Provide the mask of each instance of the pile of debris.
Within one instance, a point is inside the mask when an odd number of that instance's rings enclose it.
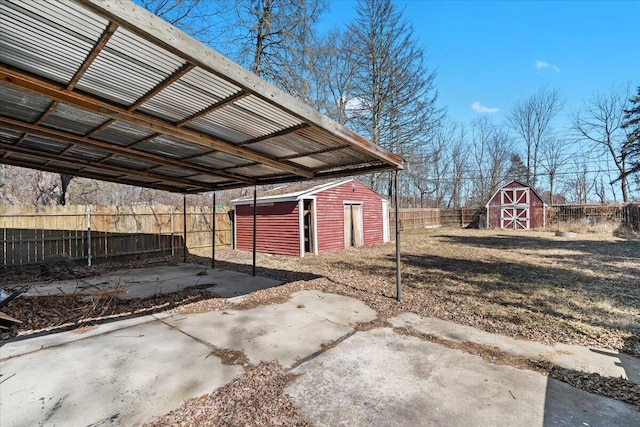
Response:
[[[102,264],[92,267],[75,267],[61,256],[42,264],[39,272],[3,277],[0,286],[0,339],[5,340],[20,336],[63,330],[99,323],[110,319],[152,313],[172,308],[184,304],[216,296],[197,290],[187,290],[166,294],[154,295],[150,297],[122,299],[117,297],[129,292],[118,283],[106,282],[99,284],[83,284],[82,279],[101,275],[124,268],[135,268],[176,262],[172,259],[158,258],[152,260],[121,263]],[[77,279],[79,284],[72,289],[57,288],[59,292],[46,295],[33,295],[34,292],[28,292],[33,286],[28,283],[40,281],[68,280]]]

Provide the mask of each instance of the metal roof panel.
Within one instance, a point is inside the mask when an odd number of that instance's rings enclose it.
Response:
[[[60,82],[66,83],[71,79],[88,54],[97,38],[96,29],[101,28],[100,33],[106,26],[107,21],[88,11],[78,14],[87,20],[81,25],[76,18],[79,7],[73,3],[61,2],[27,1],[13,2],[5,0],[0,3],[0,49],[3,61],[18,68],[32,72]]]
[[[402,168],[401,159],[327,118],[129,1],[78,0],[52,1],[28,0],[0,0],[0,121],[1,162],[59,173],[73,172],[80,176],[182,192],[204,191],[258,184],[302,180],[332,175],[347,175]]]
[[[210,117],[204,116],[191,122],[185,127],[200,132],[234,143],[245,141],[251,139],[252,135],[240,131],[222,123],[216,120],[216,117]]]
[[[69,105],[60,103],[56,107],[53,111],[48,114],[46,118],[42,121],[42,125],[54,129],[66,131],[76,135],[84,135],[109,119]]]
[[[0,116],[8,117],[13,119],[22,120],[29,122],[33,122],[39,118],[52,102],[51,100],[27,91],[21,90],[5,85],[0,85],[0,98],[3,100],[0,103]]]
[[[144,171],[156,165],[150,162],[143,161],[138,159],[117,155],[103,162],[104,164],[118,167],[123,168],[127,168],[136,171]]]
[[[78,83],[78,88],[125,105],[130,105],[183,65],[184,61],[169,52],[148,43],[133,33],[123,28],[118,28]]]
[[[45,153],[55,154],[59,154],[64,150],[69,147],[69,143],[52,138],[42,136],[34,135],[30,135],[25,138],[20,147],[26,149],[32,149],[37,151],[41,151]]]
[[[190,163],[192,163],[217,169],[227,168],[245,165],[254,163],[245,159],[220,152],[214,153],[202,156],[189,160]]]
[[[136,150],[152,153],[159,154],[166,157],[178,159],[190,157],[212,151],[209,148],[189,143],[170,136],[164,135],[165,136],[160,136],[135,146]]]
[[[153,135],[153,132],[142,129],[133,125],[121,122],[115,122],[93,134],[91,138],[97,140],[111,143],[120,146],[127,146],[150,136]]]

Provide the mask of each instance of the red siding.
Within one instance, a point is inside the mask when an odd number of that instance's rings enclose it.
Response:
[[[345,201],[362,202],[363,210],[363,236],[365,245],[383,243],[382,197],[367,187],[354,180],[332,188],[316,193],[317,228],[316,235],[318,242],[318,253],[326,253],[345,249],[344,244],[344,213],[343,206]]]
[[[489,210],[487,219],[490,227],[500,228],[500,214],[501,198],[500,190],[508,188],[521,188],[526,186],[517,182],[511,182],[497,190],[487,205]],[[536,228],[544,227],[544,204],[535,191],[529,187],[530,191],[529,199],[530,203],[530,211],[529,213],[530,221],[529,225],[531,229]]]
[[[262,206],[258,204],[256,221],[257,237],[256,248],[258,252],[265,253],[299,256],[300,252],[299,217],[298,202],[283,202],[268,206]],[[236,210],[236,248],[242,250],[252,250],[253,242],[253,205],[237,205]]]
[[[315,207],[317,220],[316,229],[316,238],[318,242],[318,254],[344,250],[344,201],[362,203],[363,229],[364,245],[383,243],[382,197],[355,180],[332,188],[312,194],[316,198]],[[300,256],[299,211],[297,202],[280,202],[270,206],[257,206],[257,251],[267,253]],[[252,250],[252,221],[253,209],[251,205],[237,205],[236,210],[236,248],[243,250]]]

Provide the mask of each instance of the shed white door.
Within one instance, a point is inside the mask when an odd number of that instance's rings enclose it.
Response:
[[[383,242],[386,242],[385,243],[390,241],[390,234],[389,211],[389,205],[388,201],[384,200],[382,202],[382,210],[383,232]]]
[[[363,238],[362,204],[356,204],[344,203],[344,238],[345,248],[360,246],[364,245]]]
[[[529,229],[530,223],[530,188],[508,188],[501,190],[501,202],[500,213],[501,229],[521,229],[525,230]]]

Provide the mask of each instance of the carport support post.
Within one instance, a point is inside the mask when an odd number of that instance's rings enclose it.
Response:
[[[400,262],[401,258],[400,249],[400,230],[398,217],[399,211],[398,205],[399,203],[399,197],[398,195],[399,189],[398,172],[396,169],[394,182],[395,186],[394,196],[395,200],[395,213],[396,247],[396,281],[397,301],[401,303],[401,266]]]
[[[183,245],[183,262],[186,263],[187,261],[187,224],[186,205],[187,207],[186,200],[186,193],[183,193],[183,236],[184,240]]]
[[[212,232],[212,265],[211,263],[212,268],[215,268],[215,255],[216,233],[216,194],[214,190],[212,200],[213,198],[212,205],[213,203]]]
[[[92,261],[91,240],[91,213],[90,208],[87,208],[86,214],[87,226],[87,265],[90,266],[92,265]]]
[[[256,277],[256,249],[257,243],[256,232],[257,228],[256,224],[257,210],[257,188],[258,187],[254,186],[253,201],[253,231],[252,254],[252,275]]]
[[[175,251],[174,230],[174,214],[173,209],[170,209],[169,213],[170,217],[170,227],[171,247],[171,257],[175,256]]]

